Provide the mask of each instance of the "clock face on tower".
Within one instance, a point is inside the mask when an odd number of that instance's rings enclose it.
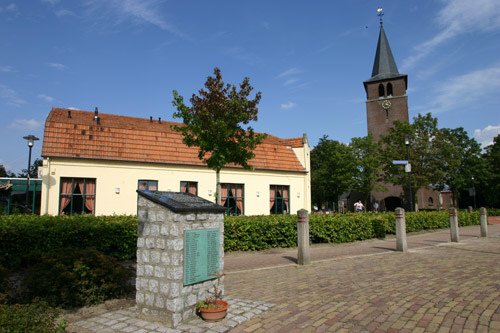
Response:
[[[384,100],[382,103],[382,108],[386,110],[388,110],[391,106],[391,101],[389,100]]]

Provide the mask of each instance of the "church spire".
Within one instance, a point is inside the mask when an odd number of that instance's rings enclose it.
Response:
[[[405,76],[399,73],[399,72],[386,36],[383,26],[382,16],[384,15],[382,12],[382,8],[378,9],[380,20],[380,31],[374,63],[372,73],[372,77],[368,81],[375,81],[389,79],[398,77]]]

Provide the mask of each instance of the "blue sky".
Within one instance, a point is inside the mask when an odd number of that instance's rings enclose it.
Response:
[[[172,119],[172,90],[176,89],[187,100],[201,88],[216,66],[220,68],[225,82],[238,84],[247,76],[255,90],[262,92],[258,122],[253,124],[255,130],[286,138],[307,135],[313,147],[323,135],[344,142],[367,134],[364,80],[370,79],[379,31],[378,7],[383,7],[384,28],[400,72],[408,75],[408,100],[410,117],[429,112],[439,119],[439,127],[463,128],[485,146],[500,132],[500,0],[338,0],[297,1],[293,0],[217,1],[105,0],[38,0],[22,1],[0,0],[0,161],[9,171],[18,172],[27,166],[28,149],[23,136],[33,134],[42,139],[45,119],[53,106],[93,111],[97,106],[100,112],[138,117]],[[33,159],[40,156],[42,143],[38,141],[33,149]]]

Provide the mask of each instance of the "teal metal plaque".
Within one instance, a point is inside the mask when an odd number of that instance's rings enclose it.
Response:
[[[219,229],[203,229],[201,230],[186,230],[184,236],[184,285],[188,285],[216,278],[210,275],[219,270]]]

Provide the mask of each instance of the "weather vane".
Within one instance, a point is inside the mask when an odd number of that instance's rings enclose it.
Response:
[[[377,12],[380,14],[376,15],[380,17],[380,23],[382,27],[383,23],[382,17],[384,14],[382,12],[383,8],[381,7],[380,6],[377,10]]]

